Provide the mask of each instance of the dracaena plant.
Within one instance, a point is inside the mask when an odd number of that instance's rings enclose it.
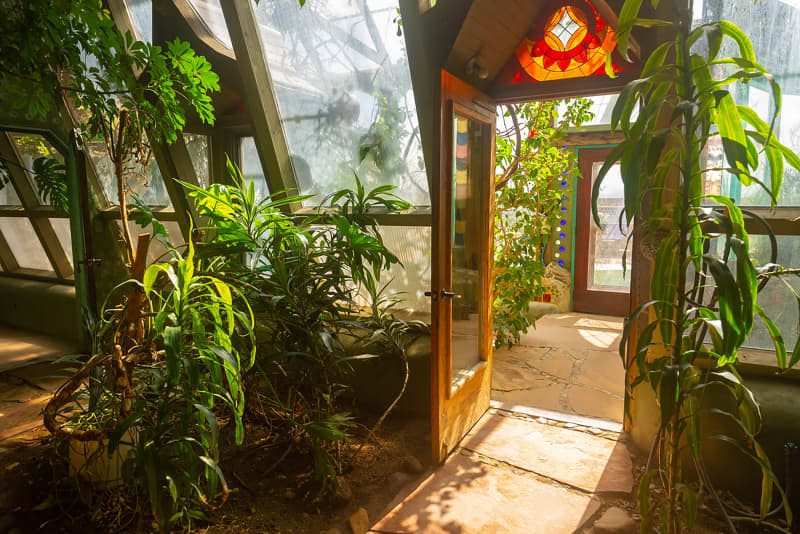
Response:
[[[737,371],[738,356],[756,321],[764,321],[774,343],[778,366],[785,369],[800,360],[800,346],[793,347],[791,358],[776,325],[757,303],[758,291],[770,279],[796,275],[798,271],[771,264],[759,267],[752,262],[744,211],[727,197],[705,193],[704,177],[710,170],[724,171],[744,185],[755,184],[765,190],[775,206],[780,191],[785,163],[800,169],[800,159],[778,140],[773,127],[781,106],[781,91],[773,77],[758,63],[749,38],[730,21],[713,22],[692,28],[692,3],[679,2],[674,20],[658,20],[639,18],[643,0],[626,0],[621,11],[619,25],[619,50],[625,55],[631,30],[636,27],[659,28],[670,36],[649,55],[639,78],[625,86],[613,111],[612,124],[624,132],[624,140],[610,154],[593,187],[594,220],[599,223],[595,201],[605,174],[619,161],[625,189],[625,221],[635,221],[643,252],[650,251],[655,261],[651,271],[650,299],[633,311],[625,327],[620,353],[636,385],[651,386],[660,410],[660,423],[638,492],[643,531],[677,533],[693,527],[702,498],[710,499],[734,532],[736,519],[759,522],[771,515],[776,499],[783,508],[784,528],[790,528],[792,518],[787,499],[758,440],[761,425],[759,407]],[[712,439],[736,447],[760,467],[763,478],[759,512],[752,516],[733,518],[717,494],[703,462],[705,444]],[[765,119],[746,106],[737,105],[730,91],[732,84],[763,78],[771,87],[775,113]],[[707,436],[701,424],[709,417],[718,417],[733,423],[736,434]],[[712,388],[729,392],[731,409],[712,406],[704,396]],[[721,165],[707,163],[703,154],[713,140],[721,141],[724,153]],[[769,164],[769,179],[763,182],[756,171],[762,154]],[[691,466],[700,483],[691,485],[684,477]],[[651,485],[658,487],[663,498],[652,498]],[[732,56],[720,53],[733,48]]]

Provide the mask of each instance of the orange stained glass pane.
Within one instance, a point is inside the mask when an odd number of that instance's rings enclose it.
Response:
[[[584,4],[592,9],[588,14],[581,8],[571,5],[563,6],[555,10],[548,18],[544,28],[544,34],[538,39],[524,38],[517,50],[517,59],[524,72],[536,81],[548,81],[589,76],[604,73],[607,56],[612,53],[617,42],[617,36],[615,32],[597,12],[589,1]],[[512,82],[520,82],[523,75],[519,72]],[[617,73],[620,69],[614,65],[614,69]]]

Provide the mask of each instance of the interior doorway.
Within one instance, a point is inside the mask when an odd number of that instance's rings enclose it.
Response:
[[[495,406],[516,411],[523,409],[551,418],[567,421],[597,419],[620,424],[624,413],[625,375],[619,352],[624,320],[629,310],[631,269],[630,253],[625,254],[629,233],[624,221],[620,228],[620,217],[624,204],[623,188],[618,164],[612,165],[599,188],[598,206],[599,226],[594,222],[591,201],[593,188],[606,159],[611,152],[612,140],[607,129],[615,96],[589,98],[593,117],[564,135],[542,140],[541,146],[570,155],[563,160],[569,162],[563,173],[547,159],[542,171],[556,175],[555,179],[543,182],[535,173],[518,175],[531,193],[547,200],[548,196],[535,192],[544,183],[550,193],[560,197],[560,204],[548,207],[554,215],[542,214],[553,227],[551,233],[542,236],[536,256],[528,255],[524,261],[541,262],[544,279],[528,309],[528,317],[534,323],[512,343],[499,343],[493,355],[492,400]],[[564,101],[550,121],[555,125],[564,116],[575,116],[577,107]],[[526,130],[522,120],[513,120],[517,140],[536,135],[535,126]],[[498,137],[510,132],[508,123],[503,124],[502,117],[514,111],[503,108],[498,114]],[[545,108],[527,109],[520,106],[518,116],[525,118],[552,111]],[[532,207],[521,202],[523,214]],[[525,240],[524,230],[515,239]],[[505,208],[498,199],[498,210]]]

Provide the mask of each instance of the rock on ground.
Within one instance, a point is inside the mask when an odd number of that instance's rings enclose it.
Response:
[[[608,509],[593,526],[593,530],[594,534],[634,534],[638,531],[635,522],[627,511],[615,506]]]

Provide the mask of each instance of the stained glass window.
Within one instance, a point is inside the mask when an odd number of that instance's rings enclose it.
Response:
[[[548,17],[542,28],[535,29],[532,34],[522,40],[517,50],[516,57],[521,69],[517,68],[512,78],[511,83],[548,81],[597,75],[604,75],[607,56],[613,52],[617,42],[617,34],[598,13],[591,2],[585,1],[580,7],[571,4],[559,7]],[[615,72],[620,72],[621,68],[612,62]]]

